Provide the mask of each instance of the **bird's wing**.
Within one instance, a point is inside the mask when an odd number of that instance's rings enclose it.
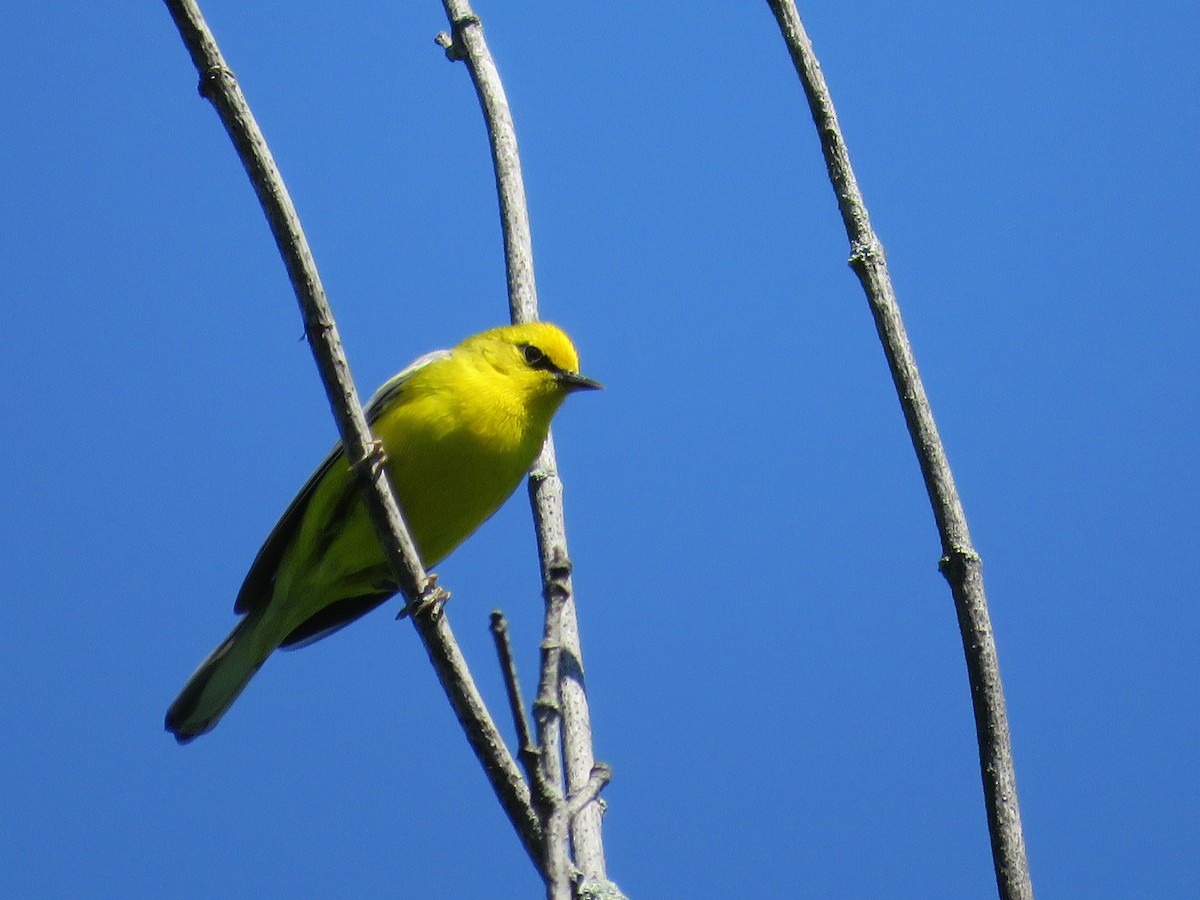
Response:
[[[283,556],[300,525],[307,505],[320,481],[345,453],[340,440],[293,500],[273,529],[260,549],[244,580],[235,603],[234,611],[239,614],[251,612],[271,598],[275,575]]]
[[[283,556],[300,526],[306,507],[322,478],[345,454],[340,440],[296,496],[264,542],[246,576],[235,603],[234,611],[240,614],[252,611],[270,599],[276,573]],[[451,351],[439,350],[423,355],[384,384],[376,393],[367,406],[365,414],[369,425],[373,423],[385,408],[397,400],[414,373],[435,361],[449,357]]]

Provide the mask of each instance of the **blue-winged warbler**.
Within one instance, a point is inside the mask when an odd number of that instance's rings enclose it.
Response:
[[[496,328],[468,338],[451,350],[428,353],[383,385],[367,407],[368,420],[387,457],[386,469],[424,566],[438,564],[497,510],[522,480],[544,442],[551,419],[568,394],[601,386],[579,373],[578,353],[564,332],[545,322]],[[242,585],[234,610],[243,616],[231,633],[199,666],[166,714],[166,727],[182,744],[212,729],[274,649],[301,647],[340,629],[393,596],[398,590],[339,442],[298,494],[264,543]]]

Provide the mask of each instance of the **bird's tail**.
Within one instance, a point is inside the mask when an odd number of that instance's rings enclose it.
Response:
[[[214,727],[240,694],[274,648],[265,645],[257,627],[262,619],[260,614],[253,612],[244,616],[230,634],[197,668],[167,712],[164,724],[180,744],[186,743]]]

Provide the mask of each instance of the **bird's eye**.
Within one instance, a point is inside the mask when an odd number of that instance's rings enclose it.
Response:
[[[527,344],[522,344],[520,348],[526,362],[531,368],[540,369],[548,369],[553,367],[553,365],[545,353],[539,348],[535,346]]]

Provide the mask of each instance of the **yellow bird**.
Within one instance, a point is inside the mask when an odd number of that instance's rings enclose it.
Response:
[[[386,469],[424,567],[436,565],[494,514],[520,483],[543,444],[552,418],[568,393],[602,387],[580,373],[577,351],[565,333],[547,322],[501,327],[472,336],[452,349],[426,354],[383,385],[367,407],[367,417],[387,456]],[[182,744],[213,728],[274,649],[303,647],[341,628],[383,603],[398,591],[340,442],[300,491],[264,543],[242,585],[234,609],[243,617],[227,638],[200,664],[166,714],[165,726]]]

